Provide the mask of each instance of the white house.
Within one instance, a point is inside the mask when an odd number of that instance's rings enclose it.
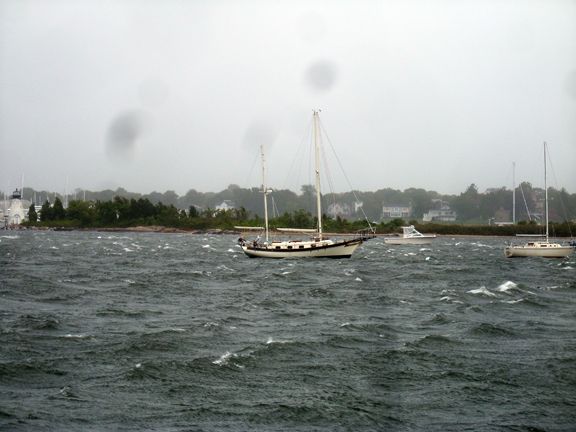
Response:
[[[413,216],[413,210],[411,204],[383,204],[382,219],[391,218],[409,218]]]
[[[236,208],[234,202],[230,200],[225,200],[221,203],[216,205],[216,210],[222,210],[224,211],[234,209]]]
[[[344,217],[350,216],[352,214],[352,210],[350,206],[346,204],[342,203],[333,203],[329,205],[327,209],[326,214],[332,218],[336,218],[337,216]]]
[[[428,210],[430,211],[423,215],[423,222],[438,221],[456,221],[457,215],[455,211],[451,209],[447,203],[443,202],[438,202],[436,208]]]

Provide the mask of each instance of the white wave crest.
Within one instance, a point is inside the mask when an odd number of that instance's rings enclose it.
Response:
[[[498,287],[497,290],[501,292],[507,292],[510,290],[517,288],[517,284],[511,281],[508,281]]]
[[[496,297],[496,294],[493,293],[488,290],[485,286],[481,286],[480,288],[468,291],[468,293],[475,294],[483,295],[491,297]]]
[[[232,358],[237,358],[237,355],[229,352],[227,352],[218,359],[214,361],[213,360],[213,364],[222,365],[229,364]]]
[[[267,341],[266,343],[269,344],[281,344],[290,343],[290,341],[286,340],[274,340],[271,336]]]

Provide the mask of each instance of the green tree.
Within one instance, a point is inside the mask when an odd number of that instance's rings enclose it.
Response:
[[[38,217],[37,212],[36,212],[34,203],[32,203],[29,208],[28,215],[28,220],[32,222],[36,222],[38,219]]]
[[[429,193],[423,189],[409,188],[404,191],[404,196],[412,203],[414,215],[418,218],[422,218],[424,213],[427,213],[432,206],[432,202]]]
[[[54,215],[53,208],[50,204],[48,200],[46,200],[43,204],[40,211],[40,220],[43,222],[51,221],[54,220]]]
[[[505,186],[501,188],[490,192],[486,194],[480,194],[479,199],[479,209],[482,219],[487,220],[493,217],[498,210],[503,209],[511,212],[512,208],[512,195],[511,190],[507,190]]]
[[[54,220],[64,220],[66,217],[66,210],[65,210],[61,201],[59,197],[56,197],[54,202],[53,209]]]
[[[93,222],[95,218],[94,210],[90,202],[88,202],[81,200],[71,200],[66,213],[67,219],[79,221],[83,226],[87,226]]]
[[[453,201],[451,206],[457,213],[460,220],[465,221],[471,219],[476,218],[480,216],[479,205],[479,196],[478,191],[476,185],[472,183],[465,192],[460,194],[460,196],[456,197]]]

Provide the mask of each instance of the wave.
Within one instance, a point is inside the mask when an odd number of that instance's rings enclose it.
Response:
[[[497,290],[501,292],[505,292],[507,293],[512,290],[517,289],[517,284],[511,281],[508,281],[497,287]]]
[[[497,295],[488,290],[485,286],[481,286],[480,288],[471,290],[467,292],[469,293],[477,295],[482,295],[490,297],[497,297]]]
[[[470,329],[467,333],[474,334],[486,335],[497,336],[508,336],[515,335],[515,332],[504,327],[503,326],[489,323],[482,323],[475,326]]]

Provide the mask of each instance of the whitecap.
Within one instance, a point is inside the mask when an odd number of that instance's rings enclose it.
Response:
[[[431,259],[431,257],[426,257],[425,260],[427,261]]]
[[[484,295],[492,297],[496,297],[496,294],[493,293],[488,290],[485,286],[481,286],[480,288],[468,291],[468,293]]]
[[[362,282],[362,279],[358,277],[354,280],[357,281]]]
[[[218,359],[212,362],[214,363],[212,364],[223,365],[229,364],[231,359],[236,358],[237,358],[237,355],[229,352],[225,352],[227,353],[223,355]]]
[[[351,323],[349,322],[345,322],[347,323],[341,324],[341,327],[346,327],[351,325]]]
[[[227,252],[234,252],[232,253],[236,252],[232,249],[228,249]]]
[[[513,289],[517,287],[517,286],[514,282],[510,281],[508,281],[498,287],[497,290],[502,292],[506,292]]]
[[[203,248],[210,248],[210,246],[211,245],[207,244],[203,246],[201,247]]]
[[[524,301],[524,299],[517,299],[519,300],[515,300],[505,301],[505,303],[512,304],[514,304],[519,303]]]
[[[269,344],[281,344],[290,343],[290,341],[286,340],[274,340],[271,336],[267,341],[266,343]]]
[[[235,272],[235,270],[228,267],[224,265],[221,265],[217,267],[217,270],[226,270],[230,272]]]

